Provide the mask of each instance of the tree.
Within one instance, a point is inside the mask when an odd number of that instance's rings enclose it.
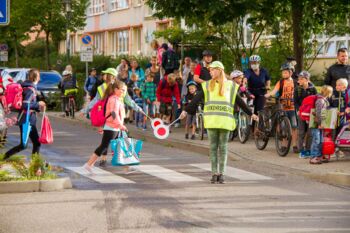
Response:
[[[147,4],[151,7],[157,10],[156,16],[160,18],[167,17],[172,17],[176,19],[184,18],[188,24],[203,22],[208,25],[218,26],[222,28],[222,33],[226,35],[223,25],[226,26],[233,22],[239,18],[249,15],[252,29],[259,34],[263,30],[279,36],[283,33],[290,30],[293,47],[293,53],[297,61],[297,72],[304,68],[304,59],[314,52],[311,48],[316,34],[325,33],[329,37],[350,33],[349,21],[350,5],[348,0],[280,0],[272,1],[268,0],[244,1],[206,0],[208,1],[194,0],[147,0]],[[235,46],[236,49],[238,45],[226,44],[228,46]],[[224,43],[231,43],[227,41]]]
[[[33,14],[28,14],[28,10],[30,13],[30,7],[29,1],[12,0],[10,10],[10,21],[9,25],[1,27],[0,34],[1,41],[9,44],[10,50],[14,49],[16,67],[19,67],[19,53],[20,43],[24,40],[28,38],[27,33],[31,32],[34,25],[33,20]]]
[[[71,0],[72,15],[71,13],[67,18],[64,11],[64,6],[63,1],[51,0],[32,0],[31,3],[34,10],[33,12],[37,12],[35,19],[35,21],[38,26],[37,32],[45,31],[45,42],[46,46],[45,51],[46,65],[48,70],[50,67],[50,61],[49,56],[50,52],[49,47],[50,42],[50,38],[57,43],[64,38],[65,34],[68,29],[73,32],[79,29],[82,29],[85,25],[85,12],[88,4],[88,0]]]

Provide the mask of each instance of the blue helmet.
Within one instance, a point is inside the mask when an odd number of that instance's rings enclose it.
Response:
[[[198,85],[196,82],[192,81],[188,82],[186,85],[188,88],[189,86],[194,85],[197,87]]]

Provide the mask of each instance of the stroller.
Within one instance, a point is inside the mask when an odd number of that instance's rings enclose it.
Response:
[[[336,138],[335,142],[336,146],[337,149],[343,151],[350,151],[350,123],[346,123],[342,128],[339,133],[337,137]]]

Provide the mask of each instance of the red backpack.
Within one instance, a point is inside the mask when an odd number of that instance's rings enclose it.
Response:
[[[319,97],[316,95],[311,95],[304,98],[304,100],[302,102],[301,106],[300,106],[298,114],[301,120],[305,121],[309,121],[310,119],[311,109],[314,109],[315,107],[315,103],[316,101]]]
[[[96,102],[90,112],[90,114],[91,124],[96,127],[101,127],[105,124],[106,120],[110,115],[106,117],[105,115],[106,111],[106,106],[108,99],[109,98],[105,98]]]

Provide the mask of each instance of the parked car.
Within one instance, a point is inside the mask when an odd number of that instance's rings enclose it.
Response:
[[[58,98],[60,95],[60,89],[58,88],[58,84],[59,84],[62,78],[62,76],[56,71],[41,71],[40,69],[40,80],[37,86],[38,91],[40,91],[42,96],[43,96],[45,102],[47,103],[48,107],[52,107],[56,106]],[[22,82],[27,79],[29,69],[23,69],[18,73],[14,79],[15,82]]]

